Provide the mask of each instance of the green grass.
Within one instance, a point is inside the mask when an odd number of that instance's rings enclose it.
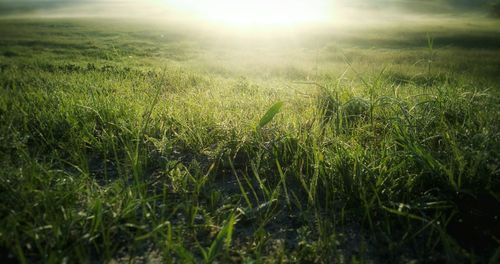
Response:
[[[275,38],[200,32],[192,28],[180,28],[110,20],[0,20],[0,260],[4,262],[155,262],[178,263],[201,262],[269,263],[284,262],[311,263],[464,262],[497,263],[499,256],[500,177],[499,162],[500,43],[498,22],[479,19],[474,23],[449,22],[361,29],[314,30],[295,37],[280,33]]]

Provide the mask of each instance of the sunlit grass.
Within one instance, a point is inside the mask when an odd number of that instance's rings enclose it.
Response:
[[[0,44],[0,166],[0,260],[23,262],[127,262],[140,258],[154,262],[264,262],[330,263],[341,262],[496,262],[498,255],[498,144],[499,73],[498,27],[486,27],[470,32],[475,26],[455,23],[431,26],[325,31],[310,32],[283,48],[280,41],[294,39],[287,35],[253,37],[250,44],[237,34],[223,42],[223,33],[195,34],[193,30],[124,24],[120,21],[31,20],[2,21]]]

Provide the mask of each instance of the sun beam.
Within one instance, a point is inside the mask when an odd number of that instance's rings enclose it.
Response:
[[[188,0],[171,0],[170,3],[179,8],[203,20],[231,26],[282,26],[324,22],[328,20],[332,9],[331,1],[321,0],[300,1],[296,0],[215,0],[210,1],[206,0],[200,0],[196,1]]]

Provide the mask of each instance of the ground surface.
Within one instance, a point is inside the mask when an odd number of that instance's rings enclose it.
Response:
[[[315,29],[286,33],[267,32],[258,36],[206,31],[199,29],[114,20],[1,20],[0,28],[0,262],[214,262],[274,263],[279,262],[321,263],[454,262],[498,262],[500,243],[499,163],[500,23],[481,18],[468,21],[443,19],[427,23],[329,30]]]

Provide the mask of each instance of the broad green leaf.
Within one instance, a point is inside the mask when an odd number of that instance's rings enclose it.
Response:
[[[283,105],[283,102],[277,102],[266,112],[260,120],[258,125],[256,129],[260,129],[269,123],[273,119],[275,115],[279,113]]]

